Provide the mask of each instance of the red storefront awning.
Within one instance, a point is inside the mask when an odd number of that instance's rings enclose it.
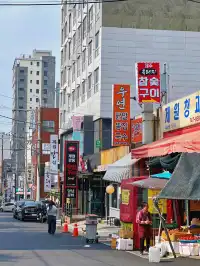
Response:
[[[195,152],[200,153],[200,131],[194,131],[196,132],[192,132],[177,136],[170,137],[162,139],[159,140],[149,144],[142,146],[131,151],[132,159],[141,158],[146,158],[150,157],[163,156],[169,154],[178,152],[193,153]]]

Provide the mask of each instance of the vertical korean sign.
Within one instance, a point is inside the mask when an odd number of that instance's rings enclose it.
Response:
[[[50,172],[53,173],[57,173],[58,171],[58,135],[50,135]]]
[[[138,118],[131,120],[131,142],[134,143],[141,143],[142,141],[142,117]]]
[[[45,167],[44,180],[44,192],[50,192],[51,190],[51,177],[49,169],[49,167]]]
[[[77,178],[79,162],[79,142],[77,141],[66,141],[65,144],[65,157],[66,155],[65,162],[65,178],[66,194],[66,198],[77,198],[77,183],[78,185]]]
[[[160,63],[158,62],[138,62],[140,63],[136,63],[136,84],[137,96],[137,100],[139,104],[150,103],[161,103],[161,96],[160,75]]]
[[[115,146],[126,146],[130,145],[131,139],[130,132],[130,85],[126,85],[116,84],[114,86],[113,84],[112,107],[113,111],[112,112],[112,145]]]

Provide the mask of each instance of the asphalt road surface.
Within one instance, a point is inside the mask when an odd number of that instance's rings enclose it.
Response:
[[[107,246],[103,244],[92,244],[88,247],[85,246],[84,238],[74,238],[69,234],[64,234],[57,232],[54,236],[47,234],[47,225],[33,222],[23,222],[13,219],[11,213],[0,213],[0,266],[69,266],[146,266],[150,264],[146,259],[142,259],[126,252],[112,250]],[[180,266],[187,266],[189,262],[194,266],[199,265],[199,260],[178,259],[170,262],[163,262],[159,265]]]

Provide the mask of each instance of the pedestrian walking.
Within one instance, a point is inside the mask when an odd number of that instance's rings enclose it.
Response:
[[[57,209],[54,202],[51,200],[49,203],[49,205],[47,209],[48,221],[48,233],[54,235],[56,230],[56,221],[57,213]]]
[[[148,210],[148,204],[145,202],[142,203],[142,208],[137,214],[136,222],[137,222],[139,228],[138,229],[140,241],[140,251],[141,255],[143,255],[144,249],[144,242],[146,239],[146,252],[150,251],[149,250],[150,245],[150,241],[152,234],[152,230],[151,226],[152,224],[152,220],[150,212]]]

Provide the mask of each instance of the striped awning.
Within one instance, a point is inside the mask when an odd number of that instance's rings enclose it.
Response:
[[[132,177],[132,166],[140,159],[131,159],[131,153],[129,153],[122,158],[111,165],[108,165],[107,171],[106,172],[103,178],[103,180],[110,181],[116,183],[121,183],[122,178],[123,179],[127,179],[131,177]]]

